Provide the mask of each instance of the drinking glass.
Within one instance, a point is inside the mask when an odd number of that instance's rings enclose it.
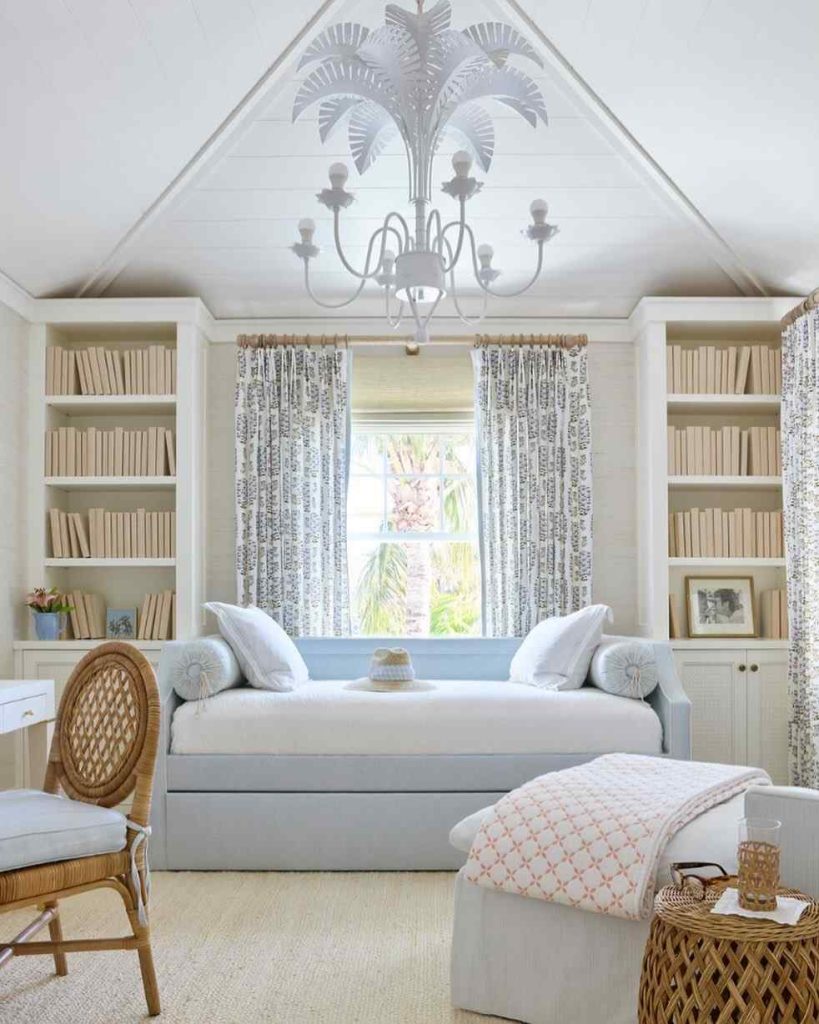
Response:
[[[768,911],[776,909],[779,878],[781,821],[772,819],[743,818],[739,824],[738,869],[738,903],[744,909],[754,911]]]

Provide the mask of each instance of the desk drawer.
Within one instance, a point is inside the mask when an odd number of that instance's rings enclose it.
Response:
[[[0,732],[6,733],[38,723],[47,718],[48,708],[48,702],[45,694],[38,694],[31,697],[9,702],[0,706]]]

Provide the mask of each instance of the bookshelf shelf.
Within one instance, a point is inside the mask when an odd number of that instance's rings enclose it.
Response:
[[[58,412],[69,415],[175,415],[177,402],[176,395],[131,395],[90,396],[82,395],[50,395],[45,398],[46,405]]]
[[[781,407],[781,395],[741,395],[719,394],[668,394],[667,405],[669,412],[683,413],[744,414],[777,414]]]
[[[780,476],[704,476],[669,476],[667,480],[669,489],[688,490],[718,489],[731,490],[780,490],[782,483]]]
[[[172,558],[47,558],[43,561],[46,567],[57,568],[175,568],[177,559]]]
[[[784,567],[785,563],[784,558],[747,557],[709,558],[700,557],[682,558],[673,557],[668,559],[669,567],[716,568],[732,569],[737,568],[771,568]]]
[[[176,488],[177,477],[166,476],[132,477],[116,476],[96,477],[82,476],[80,477],[46,477],[44,481],[46,486],[58,488],[64,490],[156,490],[160,489],[165,490]]]

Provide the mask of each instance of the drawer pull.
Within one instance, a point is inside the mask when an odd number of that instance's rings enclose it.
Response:
[[[32,709],[28,709],[23,712],[22,717],[22,718],[33,717],[34,717],[35,713]]]
[[[746,665],[744,664],[739,664],[738,669],[741,673],[746,671]]]
[[[750,668],[751,672],[757,672],[758,670],[758,665],[756,664],[751,664]]]

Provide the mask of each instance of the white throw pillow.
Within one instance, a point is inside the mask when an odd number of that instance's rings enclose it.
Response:
[[[641,639],[609,640],[604,639],[593,654],[589,674],[594,685],[610,694],[638,699],[643,699],[651,694],[658,684],[659,677],[653,644]]]
[[[291,691],[309,679],[308,669],[296,646],[279,624],[258,607],[241,607],[218,602],[209,602],[204,607],[216,614],[221,634],[232,648],[247,681],[252,687],[282,692]]]
[[[585,683],[594,650],[601,641],[604,622],[613,620],[610,607],[598,603],[566,616],[546,619],[537,624],[525,638],[512,660],[510,667],[510,680],[548,689],[561,690],[579,689]]]

